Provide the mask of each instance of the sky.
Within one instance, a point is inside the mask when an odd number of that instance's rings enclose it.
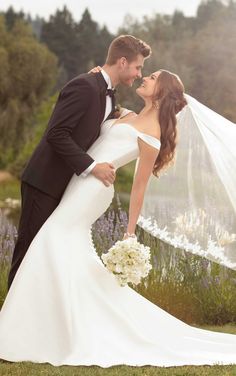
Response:
[[[38,15],[48,19],[49,15],[55,13],[56,8],[62,9],[65,4],[77,22],[79,21],[86,7],[89,8],[92,18],[102,26],[105,24],[111,32],[117,32],[118,27],[122,25],[125,15],[129,14],[140,21],[144,15],[151,16],[156,13],[167,14],[172,14],[177,9],[182,11],[187,16],[195,15],[197,8],[201,1],[202,0],[117,0],[41,0],[37,1],[31,0],[0,0],[0,10],[5,11],[11,6],[17,11],[22,10],[26,13],[30,13],[33,17]]]

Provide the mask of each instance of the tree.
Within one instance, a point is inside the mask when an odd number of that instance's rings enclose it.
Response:
[[[182,80],[185,86],[186,92],[194,96],[214,110],[220,113],[233,121],[236,121],[236,112],[235,108],[236,98],[235,88],[236,84],[236,56],[234,52],[236,44],[236,2],[231,0],[228,4],[215,0],[209,0],[201,4],[198,10],[197,17],[186,17],[180,12],[176,12],[171,16],[165,16],[157,14],[152,17],[145,17],[143,22],[138,22],[133,19],[125,22],[125,28],[118,30],[128,34],[132,34],[146,41],[151,45],[153,53],[151,57],[145,64],[143,74],[145,74],[163,68],[178,74]],[[139,101],[137,100],[133,90],[129,92],[122,89],[120,98],[120,102],[125,105],[130,104],[137,108]]]
[[[100,65],[104,63],[107,55],[109,45],[114,38],[114,35],[109,32],[106,26],[104,26],[99,32],[99,48],[97,51],[97,56],[95,60],[97,62],[95,63]]]
[[[35,110],[45,96],[47,96],[55,81],[57,70],[57,59],[49,50],[35,39],[29,26],[21,19],[16,20],[10,31],[7,30],[4,19],[2,16],[0,19],[0,118],[0,131],[1,135],[0,144],[0,168],[6,167],[6,165],[14,160],[23,144],[24,144],[31,130],[30,120]]]
[[[101,30],[97,23],[92,20],[89,10],[86,8],[79,23],[76,23],[68,9],[65,6],[62,11],[57,10],[55,15],[51,16],[49,22],[44,22],[42,29],[41,40],[58,56],[61,74],[59,79],[60,85],[67,80],[72,78],[81,73],[86,72],[95,65],[101,65],[105,60],[107,49],[113,37],[109,32],[105,26]]]
[[[18,20],[24,20],[25,18],[25,16],[23,12],[21,11],[16,13],[11,5],[5,13],[5,17],[7,29],[10,30],[12,29],[17,19]]]
[[[209,21],[213,20],[217,17],[224,11],[225,7],[221,0],[204,0],[199,6],[197,12],[196,22],[198,29],[203,28]]]
[[[48,22],[44,22],[42,28],[41,41],[45,43],[51,51],[55,53],[59,60],[59,65],[63,67],[67,73],[67,80],[77,75],[79,70],[79,65],[80,47],[78,41],[76,30],[76,25],[71,14],[65,5],[62,10],[57,10],[55,14],[51,16]]]
[[[102,62],[99,59],[100,41],[99,28],[97,23],[92,20],[89,10],[86,8],[79,23],[76,27],[76,32],[78,39],[80,53],[79,58],[79,72],[86,72],[92,67]]]
[[[34,34],[39,41],[41,38],[42,27],[44,22],[44,19],[38,16],[34,19],[29,15],[27,17],[27,21],[31,26]]]

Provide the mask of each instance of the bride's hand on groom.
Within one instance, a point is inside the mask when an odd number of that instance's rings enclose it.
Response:
[[[105,162],[103,163],[97,163],[91,172],[95,177],[102,181],[105,186],[107,187],[114,183],[116,175],[114,164]]]
[[[93,68],[87,73],[97,73],[101,71],[103,69],[99,66],[97,66]]]

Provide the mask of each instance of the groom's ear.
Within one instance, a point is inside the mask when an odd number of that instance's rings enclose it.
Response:
[[[121,68],[125,68],[127,64],[127,59],[124,57],[119,58],[121,59],[117,59],[119,60],[119,64]]]

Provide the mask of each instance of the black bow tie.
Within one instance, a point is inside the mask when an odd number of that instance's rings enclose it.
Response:
[[[115,92],[116,94],[116,89],[107,89],[106,91],[106,95],[108,95],[112,98],[114,98]]]

